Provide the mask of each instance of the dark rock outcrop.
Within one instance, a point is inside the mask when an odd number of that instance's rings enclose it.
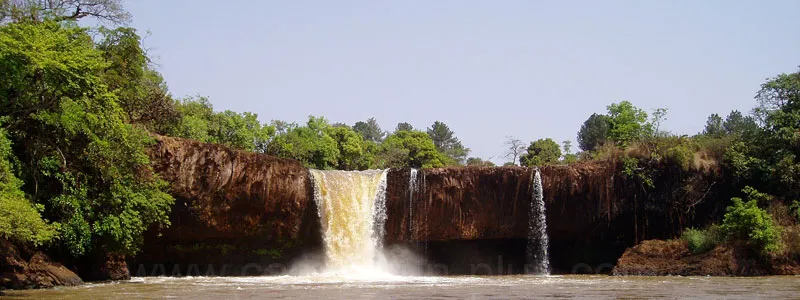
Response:
[[[130,279],[131,275],[127,265],[125,256],[121,255],[107,253],[102,251],[97,251],[81,258],[70,266],[84,281],[103,281],[126,280]]]
[[[57,286],[70,286],[79,285],[84,282],[74,273],[62,265],[51,261],[47,255],[40,251],[33,250],[29,247],[17,245],[7,240],[0,239],[0,289],[13,289],[46,288]]]

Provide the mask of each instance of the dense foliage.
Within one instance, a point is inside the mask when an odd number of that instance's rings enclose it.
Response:
[[[721,227],[723,234],[730,239],[746,241],[759,250],[765,253],[776,253],[781,247],[780,227],[774,221],[771,215],[758,206],[758,200],[763,199],[765,195],[759,193],[755,190],[751,188],[746,188],[744,192],[747,193],[748,201],[744,202],[741,198],[735,197],[731,199],[733,203],[727,208]]]
[[[560,147],[556,142],[549,138],[544,139],[540,139],[532,142],[527,149],[527,152],[521,155],[520,160],[521,165],[526,166],[540,166],[558,163],[561,156],[561,151]]]
[[[577,139],[579,144],[579,148],[584,151],[593,151],[598,146],[604,144],[607,138],[610,125],[610,120],[608,116],[594,113],[582,125],[578,133]]]
[[[151,225],[164,226],[169,224],[167,216],[174,199],[165,193],[166,184],[153,173],[145,149],[153,140],[144,129],[131,124],[120,104],[120,98],[130,97],[128,87],[113,88],[108,74],[115,66],[107,60],[108,54],[95,44],[85,29],[72,24],[46,21],[26,23],[11,23],[0,28],[0,69],[4,75],[0,81],[0,115],[18,161],[23,190],[34,203],[44,206],[44,215],[54,222],[59,231],[61,244],[75,255],[82,255],[99,246],[109,251],[135,254],[141,241],[141,234]]]

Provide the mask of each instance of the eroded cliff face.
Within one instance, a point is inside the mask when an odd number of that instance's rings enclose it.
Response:
[[[531,170],[526,168],[505,167],[501,168],[452,168],[419,170],[417,177],[417,189],[409,190],[410,169],[392,169],[387,176],[387,228],[386,242],[399,242],[469,240],[514,238],[526,238],[531,197]]]
[[[683,170],[665,165],[666,171],[651,175],[652,187],[637,177],[624,174],[622,163],[614,161],[597,161],[563,166],[546,166],[541,169],[552,266],[556,273],[574,273],[578,272],[607,273],[626,248],[646,239],[673,237],[687,226],[700,226],[710,215],[722,212],[725,205],[714,199],[726,199],[726,191],[722,190],[724,177],[715,170]],[[494,168],[458,168],[418,170],[415,189],[410,189],[410,169],[392,170],[389,174],[389,186],[387,192],[387,242],[415,245],[442,261],[470,261],[496,265],[504,255],[506,264],[514,261],[512,269],[523,270],[524,259],[511,259],[510,253],[525,257],[525,243],[518,242],[527,238],[532,196],[531,179],[535,169],[518,167]],[[461,254],[450,251],[446,241],[460,241],[460,248],[491,249],[456,259]],[[472,247],[462,241],[474,241]],[[476,260],[474,256],[482,256],[486,258]],[[487,247],[492,244],[504,246]]]
[[[264,266],[277,262],[285,262],[301,250],[319,247],[319,224],[308,171],[299,162],[255,153],[233,150],[223,146],[169,137],[157,137],[157,144],[151,148],[151,159],[158,174],[170,183],[171,194],[177,199],[170,218],[171,226],[159,234],[155,232],[146,237],[143,252],[129,261],[132,275],[239,275],[260,274]]]
[[[171,183],[172,194],[178,199],[171,215],[172,226],[160,235],[147,236],[143,253],[131,261],[130,271],[135,275],[250,275],[284,271],[289,263],[301,255],[320,251],[321,232],[308,171],[299,162],[233,150],[222,146],[160,136],[151,156],[157,172]],[[625,249],[644,239],[670,238],[687,226],[696,225],[724,208],[717,199],[727,199],[719,174],[713,171],[672,169],[669,165],[658,166],[666,171],[651,176],[652,186],[633,176],[625,175],[620,161],[604,161],[541,168],[550,243],[551,264],[556,273],[593,272],[608,272]],[[411,169],[392,169],[387,176],[387,218],[385,241],[389,244],[408,246],[427,258],[429,262],[453,266],[450,272],[470,273],[468,266],[476,263],[509,264],[512,273],[523,272],[532,196],[531,182],[534,169],[520,167],[468,168],[419,169],[411,190]],[[219,270],[226,264],[232,266],[226,271]]]

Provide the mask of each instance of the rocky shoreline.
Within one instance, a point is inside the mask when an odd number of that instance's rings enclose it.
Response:
[[[76,274],[61,264],[53,261],[44,252],[33,250],[28,247],[22,247],[6,240],[0,239],[0,280],[0,287],[4,288],[13,289],[49,288],[57,286],[74,286],[83,284],[83,280]]]
[[[756,276],[777,275],[800,275],[800,264],[796,261],[785,257],[767,258],[762,257],[743,246],[735,245],[719,245],[707,252],[695,254],[690,252],[685,241],[679,240],[648,240],[626,250],[611,273],[616,276],[640,275],[645,276]]]

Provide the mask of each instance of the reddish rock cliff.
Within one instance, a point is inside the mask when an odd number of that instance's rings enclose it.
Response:
[[[668,166],[660,166],[667,171],[652,175],[653,186],[646,186],[636,178],[624,175],[616,161],[596,161],[565,166],[549,166],[541,168],[552,263],[557,272],[574,272],[589,265],[593,271],[599,268],[607,272],[624,250],[644,239],[672,237],[688,225],[696,225],[698,220],[707,220],[708,215],[721,211],[720,203],[713,200],[724,194],[714,182],[719,174],[708,172],[673,170]],[[528,238],[528,223],[532,194],[531,184],[532,168],[512,167],[493,168],[454,168],[422,170],[418,172],[414,192],[409,189],[410,169],[392,170],[389,174],[387,196],[387,243],[419,243],[476,240],[474,247],[485,248],[490,244],[501,245],[493,248],[520,247],[512,252],[524,256],[524,244],[514,241]],[[489,253],[484,256],[507,255],[508,248]],[[696,220],[695,214],[703,217]]]
[[[255,153],[233,150],[224,146],[168,137],[157,137],[158,143],[151,149],[151,159],[157,172],[171,184],[171,194],[177,199],[170,219],[172,225],[158,236],[155,232],[146,238],[143,253],[132,260],[131,272],[135,275],[172,274],[184,275],[187,270],[218,275],[238,275],[242,272],[249,273],[260,273],[259,269],[243,270],[242,266],[249,264],[266,264],[277,261],[285,261],[290,254],[303,247],[317,247],[319,238],[319,224],[307,170],[299,162]],[[232,264],[223,270],[224,264]],[[174,264],[180,270],[173,270]]]
[[[241,267],[254,262],[262,265],[277,262],[287,263],[302,253],[319,249],[321,232],[308,171],[298,162],[265,155],[232,150],[222,146],[160,136],[151,154],[157,172],[170,183],[177,201],[171,216],[172,226],[159,237],[154,234],[146,239],[144,253],[131,261],[135,264],[177,264],[184,268],[192,264],[235,264]],[[578,265],[589,265],[593,270],[602,265],[613,265],[625,249],[645,239],[674,237],[686,225],[697,225],[695,215],[706,217],[720,212],[725,207],[713,199],[727,199],[718,173],[705,171],[685,171],[666,165],[653,167],[663,171],[651,175],[652,185],[648,186],[635,177],[622,174],[622,164],[614,161],[604,161],[541,168],[549,234],[552,265],[557,272],[573,272]],[[489,249],[462,259],[474,261],[473,256],[496,257],[500,255],[515,256],[514,261],[524,261],[532,192],[531,183],[533,169],[519,167],[467,168],[420,169],[413,191],[409,189],[410,169],[393,169],[388,173],[386,243],[421,247],[422,253],[435,259],[449,257],[456,242],[459,248]],[[163,267],[161,271],[132,265],[133,275],[182,274]]]

